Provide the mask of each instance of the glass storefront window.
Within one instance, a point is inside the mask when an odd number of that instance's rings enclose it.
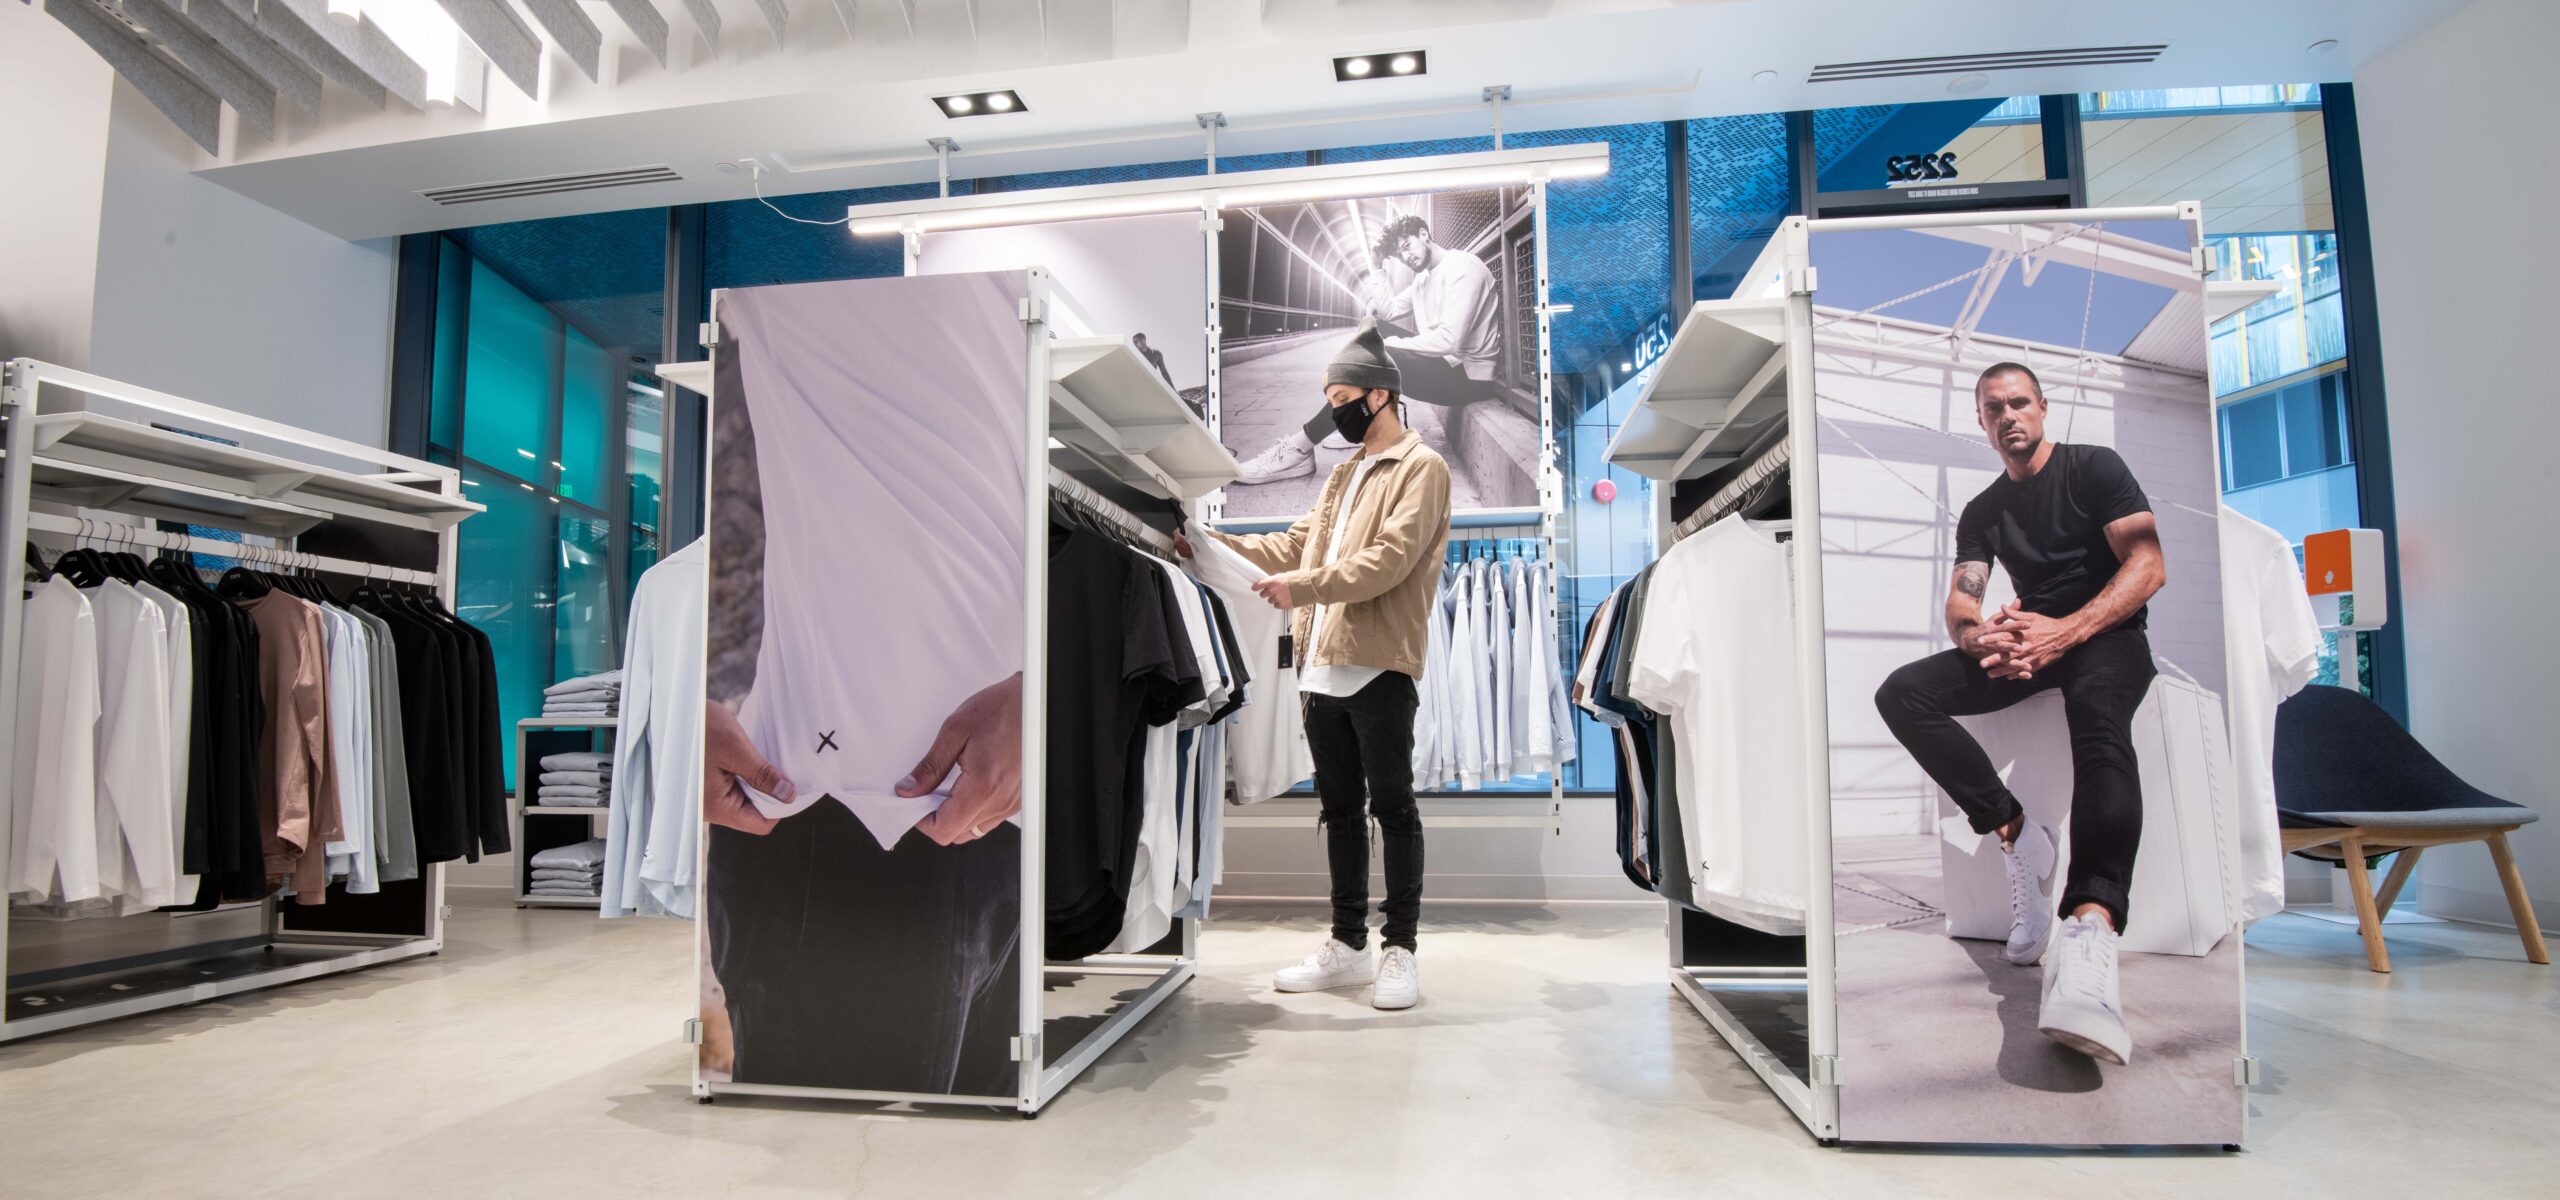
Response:
[[[1969,184],[2041,181],[2046,178],[2040,101],[2035,97],[1991,98],[1818,110],[1814,118],[1817,189],[1830,194],[1954,182]]]
[[[462,465],[469,494],[490,510],[466,524],[458,556],[458,614],[487,631],[498,656],[501,716],[508,723],[539,713],[542,688],[558,679],[612,669],[620,656],[622,620],[637,573],[658,558],[659,419],[652,367],[659,355],[667,217],[662,209],[484,227],[443,235],[438,250],[435,353],[430,369],[429,455]]]

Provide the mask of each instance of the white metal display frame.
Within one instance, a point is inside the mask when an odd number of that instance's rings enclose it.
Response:
[[[22,546],[31,530],[144,547],[181,550],[382,581],[431,586],[449,608],[453,602],[459,521],[481,507],[465,499],[458,470],[34,359],[9,359],[0,380],[0,545]],[[334,495],[396,496],[395,488],[421,492],[417,512],[386,509],[372,503],[338,505],[321,519],[366,521],[436,537],[436,569],[427,571],[251,543],[229,542],[142,526],[33,510],[39,500],[67,509],[69,500],[35,495],[35,473],[56,460],[37,448],[36,426],[51,393],[73,393],[137,408],[180,428],[247,437],[382,469],[365,475],[253,451],[229,451],[248,469],[227,487],[199,461],[120,459],[115,468],[140,485],[168,484],[208,499],[240,500],[301,493],[291,490],[318,478],[332,481]],[[276,899],[263,900],[262,936],[270,945],[338,949],[332,956],[12,1020],[0,1010],[0,1043],[437,953],[442,947],[446,909],[442,864],[423,864],[420,935],[286,929]],[[0,762],[11,762],[17,725],[18,677],[25,601],[20,586],[0,587]],[[81,507],[132,517],[115,496],[89,496]],[[8,871],[10,830],[0,822],[0,878]],[[112,959],[84,965],[94,974],[141,964]],[[220,513],[185,515],[197,524],[227,527]],[[234,953],[240,948],[227,941],[207,945],[206,956]],[[8,926],[0,921],[0,964],[7,960]],[[185,961],[184,956],[153,954],[150,963]]]
[[[1827,663],[1823,554],[1796,555],[1792,575],[1800,717],[1804,730],[1802,773],[1805,794],[1820,801],[1806,805],[1811,859],[1803,968],[1671,963],[1670,982],[1824,1146],[1841,1142],[1839,1029]],[[2181,221],[2195,231],[2192,265],[2198,277],[2214,274],[2199,202],[2162,206],[1960,212],[1850,218],[1787,217],[1730,301],[1701,301],[1683,321],[1719,319],[1719,311],[1780,305],[1783,330],[1776,368],[1786,390],[1786,449],[1794,536],[1798,546],[1823,546],[1813,340],[1813,297],[1818,284],[1810,253],[1813,233],[1971,226],[2084,224],[2141,221]],[[1807,1000],[1808,1074],[1799,1077],[1715,992],[1720,991],[1800,991]],[[1683,397],[1699,428],[1699,436],[1665,473],[1665,460],[1653,453],[1623,464],[1660,480],[1653,493],[1658,553],[1687,531],[1672,521],[1672,486],[1696,464],[1722,426],[1722,417]],[[2204,321],[2216,319],[2256,298],[2248,286],[2208,280]],[[1778,383],[1765,368],[1722,411],[1741,411],[1758,389]],[[2240,1052],[2234,1082],[2246,1083],[2255,1073],[2246,1045],[2246,1021],[2240,1019]],[[2212,461],[2219,462],[2219,422],[2208,422]],[[2243,1011],[2246,998],[2245,944],[2240,944],[2239,982]],[[1679,949],[1680,909],[1670,905],[1671,935]],[[1639,406],[1666,375],[1658,373]]]
[[[1017,944],[1018,1026],[1010,1047],[1018,1068],[1015,1094],[1002,1096],[917,1093],[753,1083],[707,1078],[698,1055],[692,1068],[691,1093],[704,1104],[721,1095],[775,1096],[846,1101],[1011,1108],[1031,1118],[1195,975],[1200,917],[1195,904],[1176,917],[1177,952],[1096,955],[1074,963],[1049,963],[1045,954],[1045,797],[1048,550],[1045,536],[1025,536],[1024,649],[1020,895],[1020,925]],[[1088,405],[1069,403],[1052,372],[1053,338],[1094,336],[1089,319],[1047,268],[1020,271],[1029,285],[1019,313],[1026,333],[1023,527],[1032,534],[1047,528],[1052,492],[1050,457],[1054,414],[1082,424],[1096,447],[1123,447],[1131,460],[1142,460],[1153,435],[1124,436],[1101,421]],[[1134,995],[1122,996],[1103,1020],[1054,1061],[1048,1056],[1046,994],[1050,980],[1122,975],[1149,981]],[[718,333],[721,292],[713,292],[704,338],[707,360],[662,368],[661,374],[718,402],[712,387],[722,340]],[[696,979],[708,969],[706,940],[694,938]],[[1190,413],[1168,386],[1159,398],[1184,416]],[[707,880],[709,838],[705,838],[696,876]],[[705,476],[714,460],[716,434],[705,439]],[[686,1041],[699,1042],[699,1021],[687,1021]],[[1127,479],[1148,474],[1132,469],[1117,472]],[[1132,376],[1155,381],[1152,370]],[[1121,352],[1136,356],[1124,341]]]

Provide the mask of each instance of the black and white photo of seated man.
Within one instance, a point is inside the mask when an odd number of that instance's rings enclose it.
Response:
[[[1378,265],[1362,285],[1360,300],[1365,314],[1400,332],[1385,338],[1388,356],[1405,383],[1402,399],[1454,412],[1498,394],[1497,372],[1503,350],[1499,284],[1492,270],[1474,251],[1434,243],[1431,227],[1423,217],[1404,214],[1381,228],[1371,252]],[[1334,431],[1328,408],[1318,404],[1303,425],[1242,464],[1241,484],[1256,485],[1314,475],[1316,444]]]
[[[2151,503],[2121,457],[2111,448],[2046,439],[2047,400],[2034,372],[2007,361],[1984,370],[1974,386],[1976,416],[2004,469],[1960,514],[1945,617],[1953,648],[1904,665],[1888,676],[1874,700],[1895,739],[1963,812],[1975,833],[1998,836],[2014,917],[2003,957],[2020,967],[2046,962],[2037,1026],[2048,1038],[2101,1062],[2125,1066],[2133,1053],[2119,987],[2119,952],[2142,827],[2143,801],[2131,725],[2157,674],[2146,631],[2147,605],[2166,582],[2165,560]],[[2068,869],[2057,905],[2047,898],[2058,856],[2055,832],[2031,821],[1979,743],[1955,718],[2001,711],[2049,688],[2061,691],[2073,765]],[[1986,617],[1981,608],[1994,564],[2006,569],[2017,598]]]

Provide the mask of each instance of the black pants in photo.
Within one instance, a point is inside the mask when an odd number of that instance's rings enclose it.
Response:
[[[1962,651],[1953,649],[1909,663],[1893,672],[1875,694],[1877,707],[1891,731],[1924,770],[1966,814],[1974,831],[1991,834],[2023,811],[1978,742],[1952,718],[1998,712],[2049,688],[2061,689],[2074,766],[2069,868],[2059,907],[2063,915],[2084,904],[2099,904],[2111,914],[2118,933],[2126,928],[2129,892],[2142,826],[2142,797],[2130,723],[2157,673],[2142,629],[2118,626],[2073,649],[2030,681],[1994,678]]]
[[[759,837],[719,826],[709,829],[705,904],[710,964],[726,995],[736,1051],[733,1078],[742,1082],[936,1094],[1011,1096],[1019,1090],[1009,1040],[1018,1030],[1020,830],[1004,823],[977,840],[946,847],[913,830],[887,851],[844,804],[826,798]]]
[[[1397,393],[1402,399],[1452,410],[1495,396],[1499,388],[1494,382],[1474,380],[1443,356],[1417,353],[1388,346],[1388,358],[1398,369],[1403,387]],[[1330,403],[1319,403],[1317,410],[1302,428],[1309,442],[1318,442],[1335,432]]]
[[[1424,849],[1422,824],[1413,789],[1411,755],[1419,695],[1413,677],[1388,670],[1350,697],[1307,695],[1305,721],[1326,836],[1333,911],[1333,937],[1353,948],[1365,948],[1367,939],[1368,817],[1374,815],[1381,832],[1386,883],[1382,939],[1385,946],[1415,949],[1423,881]]]

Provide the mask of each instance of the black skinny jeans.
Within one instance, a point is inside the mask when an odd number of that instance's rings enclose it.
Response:
[[[1475,380],[1440,355],[1425,355],[1389,346],[1386,353],[1398,370],[1402,385],[1397,394],[1405,400],[1453,410],[1496,395],[1495,383]],[[1336,431],[1329,403],[1319,403],[1316,411],[1301,429],[1311,443],[1319,442]]]
[[[1358,950],[1367,942],[1368,816],[1374,816],[1381,830],[1386,884],[1382,938],[1385,946],[1415,949],[1424,871],[1423,829],[1413,790],[1411,756],[1419,695],[1413,677],[1388,670],[1350,697],[1307,695],[1305,722],[1326,833],[1333,912],[1333,938]]]
[[[2030,681],[1993,678],[1964,652],[1952,649],[1909,663],[1893,672],[1875,694],[1876,704],[1888,727],[1924,770],[1966,814],[1974,831],[1991,834],[2023,811],[1980,746],[1953,718],[2000,711],[2051,687],[2062,691],[2074,765],[2069,868],[2058,910],[2066,915],[2082,904],[2099,904],[2109,912],[2119,933],[2126,928],[2128,897],[2142,826],[2142,795],[2130,726],[2156,675],[2144,630],[2119,626],[2088,640]]]

